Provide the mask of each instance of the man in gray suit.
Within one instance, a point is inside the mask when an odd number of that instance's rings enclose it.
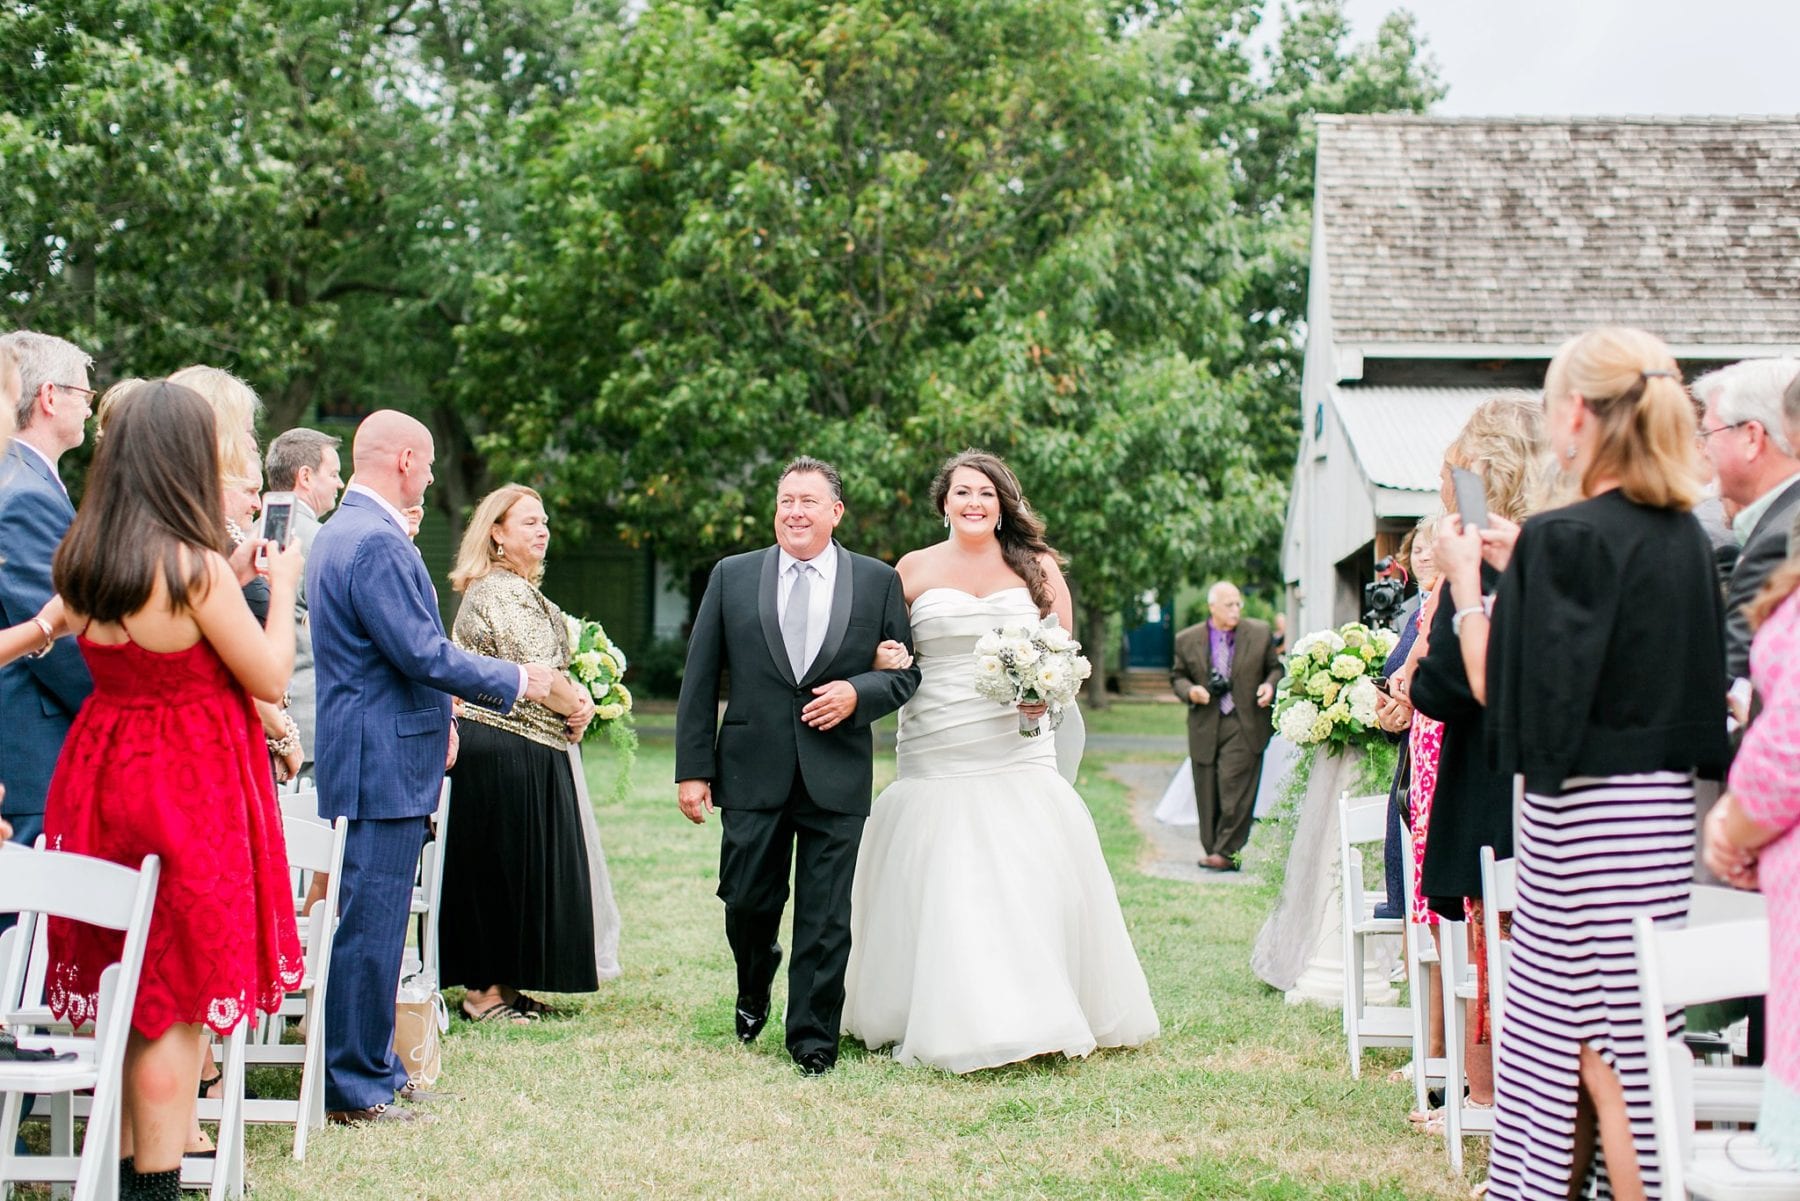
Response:
[[[1209,620],[1182,630],[1176,637],[1171,683],[1176,696],[1188,705],[1189,750],[1194,780],[1203,855],[1198,866],[1215,871],[1237,871],[1237,855],[1248,841],[1264,751],[1273,733],[1269,711],[1283,669],[1268,623],[1242,617],[1243,597],[1235,585],[1221,580],[1208,590]]]
[[[1717,474],[1721,495],[1739,508],[1732,525],[1742,548],[1728,582],[1725,607],[1727,679],[1747,678],[1751,636],[1745,610],[1775,568],[1787,558],[1789,529],[1800,506],[1800,463],[1782,417],[1783,397],[1800,372],[1800,361],[1789,359],[1748,360],[1700,377],[1693,385],[1693,394],[1705,405],[1698,435]]]
[[[267,484],[272,491],[292,492],[295,499],[291,529],[293,539],[308,556],[324,516],[334,508],[343,485],[339,450],[341,439],[312,429],[300,428],[281,433],[270,445],[265,464]],[[303,762],[297,778],[309,778],[313,773],[315,721],[314,662],[305,583],[303,579],[296,596],[296,651],[293,677],[289,688],[290,712],[300,732]]]

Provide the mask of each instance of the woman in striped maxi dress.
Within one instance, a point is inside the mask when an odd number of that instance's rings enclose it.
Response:
[[[1581,1196],[1592,1179],[1603,1198],[1660,1198],[1631,924],[1640,912],[1667,924],[1685,921],[1693,870],[1695,773],[1717,777],[1726,755],[1720,604],[1707,540],[1689,511],[1697,495],[1694,415],[1672,357],[1659,339],[1637,330],[1603,328],[1565,343],[1550,364],[1545,389],[1549,439],[1560,469],[1582,499],[1530,519],[1522,530],[1497,520],[1481,533],[1451,531],[1438,543],[1472,689],[1488,705],[1488,742],[1498,767],[1524,776],[1526,791],[1516,847],[1519,874],[1504,1034],[1496,1075],[1496,1116],[1488,1196],[1519,1201]],[[1505,571],[1491,601],[1479,592],[1482,558]]]

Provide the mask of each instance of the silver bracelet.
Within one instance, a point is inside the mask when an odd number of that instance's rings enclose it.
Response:
[[[297,725],[291,715],[282,714],[285,734],[279,739],[264,738],[270,754],[280,758],[297,753],[301,750],[300,736]]]
[[[48,655],[55,646],[56,636],[53,627],[44,619],[40,616],[35,616],[30,619],[41,631],[45,640],[43,646],[35,651],[29,653],[26,657],[34,659],[40,659]]]

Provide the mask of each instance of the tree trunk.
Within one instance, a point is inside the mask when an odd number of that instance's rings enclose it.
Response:
[[[1094,606],[1085,606],[1083,612],[1086,636],[1083,640],[1094,669],[1093,676],[1089,680],[1087,702],[1090,709],[1098,711],[1108,708],[1110,703],[1106,687],[1106,663],[1108,647],[1106,641],[1107,614],[1104,609]],[[1121,662],[1121,672],[1126,666]]]

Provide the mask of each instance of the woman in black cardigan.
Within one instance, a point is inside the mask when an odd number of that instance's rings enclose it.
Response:
[[[1479,920],[1469,921],[1471,900],[1478,904],[1481,892],[1479,858],[1481,846],[1493,845],[1499,858],[1511,856],[1511,776],[1494,770],[1487,761],[1485,711],[1471,690],[1453,628],[1454,605],[1442,596],[1424,640],[1426,647],[1404,685],[1408,701],[1422,713],[1443,723],[1440,760],[1423,861],[1421,892],[1437,915],[1468,924],[1466,935],[1482,984],[1464,1022],[1468,1105],[1483,1109],[1493,1104],[1492,1058]],[[1489,512],[1517,522],[1539,505],[1545,493],[1543,463],[1543,409],[1535,395],[1512,393],[1495,396],[1478,407],[1445,455],[1442,490],[1446,509],[1455,510],[1450,468],[1470,469],[1482,477]],[[1490,571],[1487,586],[1498,576]]]
[[[1698,494],[1693,410],[1667,347],[1643,331],[1604,328],[1566,343],[1550,364],[1545,391],[1550,443],[1581,500],[1530,520],[1521,532],[1501,522],[1479,533],[1454,529],[1439,541],[1471,695],[1487,705],[1487,740],[1496,770],[1525,777],[1517,854],[1518,894],[1488,1193],[1493,1199],[1569,1196],[1600,1172],[1618,1201],[1661,1196],[1630,922],[1640,914],[1676,923],[1686,918],[1694,855],[1694,773],[1717,775],[1727,755],[1720,607],[1708,541],[1689,510]],[[1478,578],[1483,559],[1504,571],[1491,602]]]

